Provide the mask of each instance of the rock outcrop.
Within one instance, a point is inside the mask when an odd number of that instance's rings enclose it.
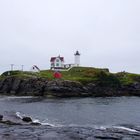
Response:
[[[27,122],[32,122],[32,121],[31,117],[24,117],[23,116],[22,121]]]
[[[23,96],[21,95],[30,96],[39,96],[58,97],[81,97],[94,96],[98,97],[107,96],[132,96],[130,95],[140,96],[140,83],[134,83],[130,85],[122,85],[114,87],[110,86],[111,85],[105,86],[103,86],[97,83],[81,84],[83,83],[73,81],[65,80],[54,80],[50,81],[43,78],[22,78],[16,77],[12,76],[14,77],[8,77],[4,79],[0,80],[0,94],[2,95],[6,94],[7,95],[12,95]]]
[[[10,125],[10,127],[9,129],[9,125],[1,124],[0,127],[0,139],[3,140],[139,140],[140,138],[140,128],[135,126],[129,127],[125,129],[125,127],[111,128],[100,129],[99,127],[98,129],[91,127],[80,127],[76,126],[70,127],[66,126],[62,127],[58,127],[42,126],[42,125],[35,127],[32,125]]]
[[[0,121],[2,121],[3,117],[3,115],[0,115]]]

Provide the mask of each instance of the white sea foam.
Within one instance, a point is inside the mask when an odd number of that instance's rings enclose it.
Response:
[[[113,126],[113,128],[121,129],[124,130],[137,133],[140,133],[140,132],[137,131],[137,130],[130,128],[129,128],[122,126]]]
[[[7,96],[9,97],[5,96],[7,99],[27,99],[30,98],[28,99],[32,98],[36,98],[33,96]]]
[[[114,128],[115,129],[125,130],[130,132],[139,133],[140,133],[140,132],[134,129],[123,126],[119,126],[105,125],[102,126],[98,125],[83,125],[89,127],[96,129],[103,130]],[[68,126],[78,126],[73,124],[71,125]]]
[[[48,125],[52,127],[57,127],[57,125],[45,122],[40,124],[43,125]]]
[[[109,128],[120,129],[125,130],[130,132],[139,133],[140,133],[140,132],[134,129],[122,126],[95,126],[94,128],[98,129],[105,130]]]
[[[122,126],[106,126],[108,125],[104,126],[90,125],[85,125],[91,127],[92,127],[96,129],[105,130],[109,128],[120,129],[125,130],[130,132],[139,133],[140,133],[140,132],[134,129]],[[47,119],[43,121],[38,120],[40,119],[35,119],[31,117],[34,123],[40,123],[42,125],[48,125],[52,127],[63,127],[66,125],[62,125],[57,123],[50,123],[48,119]],[[21,120],[25,115],[26,117],[26,115],[20,112],[16,112],[16,116],[20,118]],[[75,124],[70,124],[66,126],[73,127],[79,127],[77,126],[83,127],[83,126]]]
[[[95,127],[98,129],[105,130],[109,127],[107,126],[101,126],[99,127]]]
[[[16,116],[20,118],[21,120],[23,118],[22,114],[20,112],[16,112]]]
[[[33,122],[36,123],[42,123],[37,119],[33,119]]]
[[[35,119],[31,117],[31,119],[32,119],[34,123],[40,123],[42,125],[48,125],[52,127],[62,127],[62,125],[56,124],[54,124],[47,122],[48,120],[47,118],[46,120],[42,122],[38,119]],[[16,112],[16,116],[20,118],[20,119],[24,119],[22,118],[28,115],[23,114],[20,112]]]

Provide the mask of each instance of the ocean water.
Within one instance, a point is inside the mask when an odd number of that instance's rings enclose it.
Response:
[[[70,126],[99,127],[101,128],[114,126],[118,127],[124,125],[133,125],[140,126],[140,98],[138,97],[121,97],[99,98],[67,98],[48,99],[44,98],[30,97],[19,97],[11,96],[9,97],[5,96],[1,96],[0,99],[0,114],[9,116],[13,116],[15,115],[20,117],[25,116],[23,115],[32,117],[33,121],[40,122],[44,125],[49,125],[57,127],[64,126]]]

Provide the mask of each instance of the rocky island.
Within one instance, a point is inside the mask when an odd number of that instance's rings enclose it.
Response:
[[[95,97],[122,96],[140,96],[140,76],[139,74],[135,74],[124,72],[114,73],[110,73],[108,69],[101,69],[86,67],[73,67],[71,70],[67,71],[62,71],[62,77],[61,79],[57,79],[53,77],[53,72],[54,71],[50,70],[41,71],[37,73],[18,71],[9,71],[2,74],[0,78],[0,94],[3,95],[29,96],[36,96],[57,97]]]

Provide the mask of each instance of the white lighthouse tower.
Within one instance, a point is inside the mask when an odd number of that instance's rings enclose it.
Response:
[[[74,53],[75,59],[75,66],[78,66],[76,67],[80,66],[80,55],[79,51],[76,51],[75,55]]]

